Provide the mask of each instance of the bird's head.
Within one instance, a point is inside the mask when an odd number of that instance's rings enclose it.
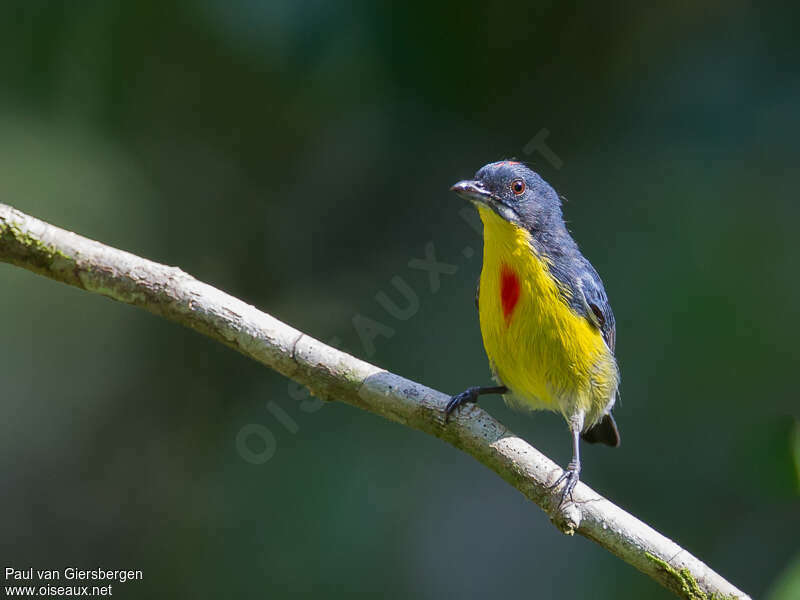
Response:
[[[476,173],[474,179],[460,181],[451,187],[458,195],[478,206],[486,206],[506,221],[530,230],[545,229],[563,222],[560,199],[552,187],[548,184],[536,173],[522,163],[514,161],[500,161],[487,164]]]

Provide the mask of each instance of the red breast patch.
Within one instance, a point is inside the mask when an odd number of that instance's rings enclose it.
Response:
[[[520,282],[516,273],[507,265],[503,265],[501,271],[501,283],[500,287],[501,303],[503,312],[507,326],[510,322],[511,318],[520,296]]]

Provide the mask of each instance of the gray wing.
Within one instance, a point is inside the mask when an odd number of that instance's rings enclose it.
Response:
[[[571,238],[561,239],[562,246],[567,245],[566,251],[557,249],[550,252],[550,271],[558,283],[563,298],[573,310],[584,317],[600,331],[607,346],[613,353],[615,348],[615,319],[601,279],[589,261],[581,254]]]
[[[563,227],[554,231],[531,229],[534,251],[546,257],[551,275],[556,279],[564,301],[577,313],[583,316],[600,331],[607,346],[613,353],[615,346],[615,319],[601,279],[591,264],[582,254],[566,228]]]
[[[615,347],[615,319],[602,283],[596,272],[587,262],[587,267],[580,274],[579,285],[584,305],[584,309],[586,316],[600,331],[609,349],[613,354]],[[613,447],[620,446],[620,435],[613,416],[608,411],[598,423],[582,433],[582,438],[591,443],[603,443]]]
[[[578,275],[578,289],[580,293],[586,318],[599,329],[609,349],[614,353],[615,347],[616,335],[615,318],[602,283],[599,276],[588,262]]]

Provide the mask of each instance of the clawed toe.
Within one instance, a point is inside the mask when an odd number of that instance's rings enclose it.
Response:
[[[476,402],[477,396],[475,393],[474,388],[470,388],[456,395],[451,398],[445,408],[445,422],[449,419],[450,414],[457,408],[463,404],[469,402]]]
[[[476,403],[480,395],[491,394],[504,394],[508,393],[508,388],[503,384],[498,386],[470,387],[463,392],[451,398],[445,408],[445,424],[450,415],[456,408],[465,403]]]
[[[575,488],[579,480],[580,469],[572,466],[569,466],[548,489],[554,489],[564,482],[564,486],[558,506],[560,509],[565,503],[569,497],[569,501],[574,502],[572,495]]]

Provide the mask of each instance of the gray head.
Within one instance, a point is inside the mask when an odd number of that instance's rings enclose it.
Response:
[[[461,181],[450,188],[464,198],[477,205],[483,205],[488,207],[505,220],[531,231],[545,231],[564,228],[560,199],[552,187],[536,173],[522,163],[514,161],[498,161],[486,165],[477,172],[474,179]]]

